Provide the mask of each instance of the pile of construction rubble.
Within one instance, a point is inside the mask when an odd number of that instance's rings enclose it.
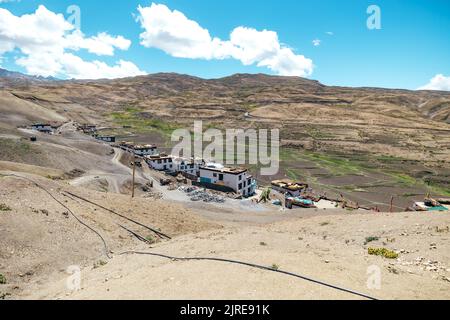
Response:
[[[223,203],[225,202],[225,198],[218,195],[212,194],[203,189],[202,189],[195,187],[188,187],[180,186],[179,190],[187,194],[187,195],[190,199],[190,200],[195,202],[202,201],[208,203],[214,202],[217,203]]]

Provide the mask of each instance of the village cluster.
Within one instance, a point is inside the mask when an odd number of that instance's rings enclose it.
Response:
[[[116,136],[100,135],[96,125],[86,124],[76,124],[77,130],[131,154],[136,158],[133,165],[141,167],[143,160],[149,168],[163,173],[167,176],[182,177],[178,182],[183,182],[189,186],[180,186],[179,190],[186,193],[194,201],[204,200],[206,202],[223,202],[224,198],[218,195],[202,192],[201,188],[211,190],[224,194],[231,194],[237,198],[246,198],[255,197],[258,192],[258,185],[256,180],[246,168],[234,167],[227,167],[219,163],[203,159],[185,158],[169,155],[159,151],[156,145],[139,145],[129,142],[116,142]],[[306,183],[296,182],[289,179],[271,181],[271,186],[261,191],[257,198],[256,202],[269,202],[280,207],[284,204],[286,208],[290,209],[294,207],[309,208],[341,208],[355,210],[360,209],[380,212],[379,207],[364,206],[346,199],[341,195],[337,197],[330,197],[325,194],[316,194]],[[424,201],[415,203],[406,211],[447,211],[450,199],[434,199],[427,195]],[[61,125],[42,123],[31,125],[31,129],[43,133],[54,134]],[[170,185],[171,179],[160,179],[161,185]],[[36,137],[32,137],[32,141],[36,141]]]
[[[96,127],[92,125],[79,125],[77,129],[85,133],[93,135],[98,140],[114,144],[114,146],[123,150],[146,162],[149,167],[154,170],[164,172],[169,175],[175,176],[182,175],[187,179],[191,180],[193,185],[209,189],[227,193],[232,193],[245,198],[255,195],[257,188],[256,180],[252,177],[248,170],[244,168],[236,168],[226,167],[220,164],[212,162],[208,162],[203,159],[187,159],[165,154],[159,151],[156,145],[139,145],[129,142],[122,142],[116,143],[116,138],[111,136],[104,136],[98,135]]]

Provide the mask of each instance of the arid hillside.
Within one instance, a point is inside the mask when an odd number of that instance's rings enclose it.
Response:
[[[371,88],[328,87],[316,81],[293,77],[239,74],[225,78],[208,80],[177,74],[157,74],[146,76],[113,80],[79,81],[51,81],[44,79],[1,78],[2,88],[0,95],[0,132],[9,133],[17,126],[40,120],[69,120],[94,123],[104,128],[103,132],[113,134],[125,140],[169,146],[168,139],[173,129],[181,127],[192,127],[194,120],[204,120],[204,128],[280,128],[282,141],[281,170],[277,177],[258,177],[263,184],[274,178],[285,177],[306,181],[318,188],[335,193],[342,193],[362,203],[374,202],[384,207],[392,194],[399,198],[397,208],[405,208],[414,197],[428,192],[448,196],[450,176],[450,92],[394,90]],[[3,155],[1,160],[9,161],[8,156]]]
[[[174,299],[259,299],[349,299],[362,297],[276,274],[275,269],[293,272],[383,299],[447,299],[449,291],[449,212],[402,212],[415,201],[423,201],[425,194],[450,197],[450,154],[449,93],[437,92],[331,87],[307,79],[258,75],[235,75],[224,79],[208,80],[176,74],[161,74],[125,79],[89,81],[57,81],[0,71],[0,299],[93,299],[97,298]],[[102,134],[114,134],[118,140],[158,144],[160,150],[169,149],[171,130],[182,127],[191,128],[195,120],[204,120],[204,128],[281,129],[280,172],[272,177],[258,176],[258,166],[248,166],[258,179],[262,190],[270,180],[286,176],[307,183],[318,193],[322,192],[388,211],[392,196],[394,213],[382,214],[375,211],[338,209],[334,206],[318,209],[285,209],[269,203],[257,204],[250,199],[227,199],[222,203],[196,202],[181,190],[159,185],[164,174],[143,166],[135,170],[136,196],[131,200],[133,155],[78,130],[77,123],[95,123]],[[130,250],[185,257],[227,258],[266,266],[266,271],[208,260],[184,261],[132,254]],[[70,266],[79,266],[82,275],[81,290],[76,292],[67,287]],[[373,291],[367,287],[367,271],[375,265],[382,274],[381,289]],[[37,121],[56,124],[54,134],[39,133],[28,128]],[[398,255],[397,259],[375,256],[370,248],[381,252]]]

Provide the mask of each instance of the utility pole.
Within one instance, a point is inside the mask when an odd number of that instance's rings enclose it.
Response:
[[[132,199],[134,198],[135,194],[135,179],[136,163],[136,155],[135,153],[133,157],[133,161],[132,166],[133,166],[132,181]]]

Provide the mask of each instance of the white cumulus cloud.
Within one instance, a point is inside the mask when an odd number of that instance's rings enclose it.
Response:
[[[312,41],[313,45],[316,46],[316,47],[321,45],[321,40],[320,39],[316,39]]]
[[[50,11],[41,4],[34,13],[16,16],[6,9],[0,9],[0,55],[17,50],[20,53],[15,62],[26,69],[29,74],[45,76],[65,76],[71,78],[87,79],[110,78],[139,75],[145,73],[131,62],[123,61],[117,61],[116,65],[110,66],[100,61],[86,61],[73,54],[82,49],[98,56],[113,56],[116,50],[128,50],[132,42],[121,36],[112,36],[104,32],[92,37],[86,37],[81,31],[74,28],[72,24],[66,21],[63,15]]]
[[[445,76],[442,74],[438,74],[430,80],[430,82],[424,86],[419,88],[418,90],[435,90],[446,91],[450,91],[450,76]]]
[[[139,15],[137,19],[144,31],[140,36],[142,45],[148,48],[156,48],[162,50],[173,57],[194,59],[219,60],[232,58],[238,60],[245,65],[255,64],[260,67],[266,67],[279,75],[302,76],[308,76],[312,74],[313,68],[312,60],[297,54],[290,48],[280,43],[277,32],[265,30],[259,31],[255,29],[241,26],[234,29],[230,34],[230,40],[224,40],[211,36],[208,30],[199,25],[196,21],[190,20],[181,11],[171,10],[165,5],[152,3],[149,7],[138,7]]]

